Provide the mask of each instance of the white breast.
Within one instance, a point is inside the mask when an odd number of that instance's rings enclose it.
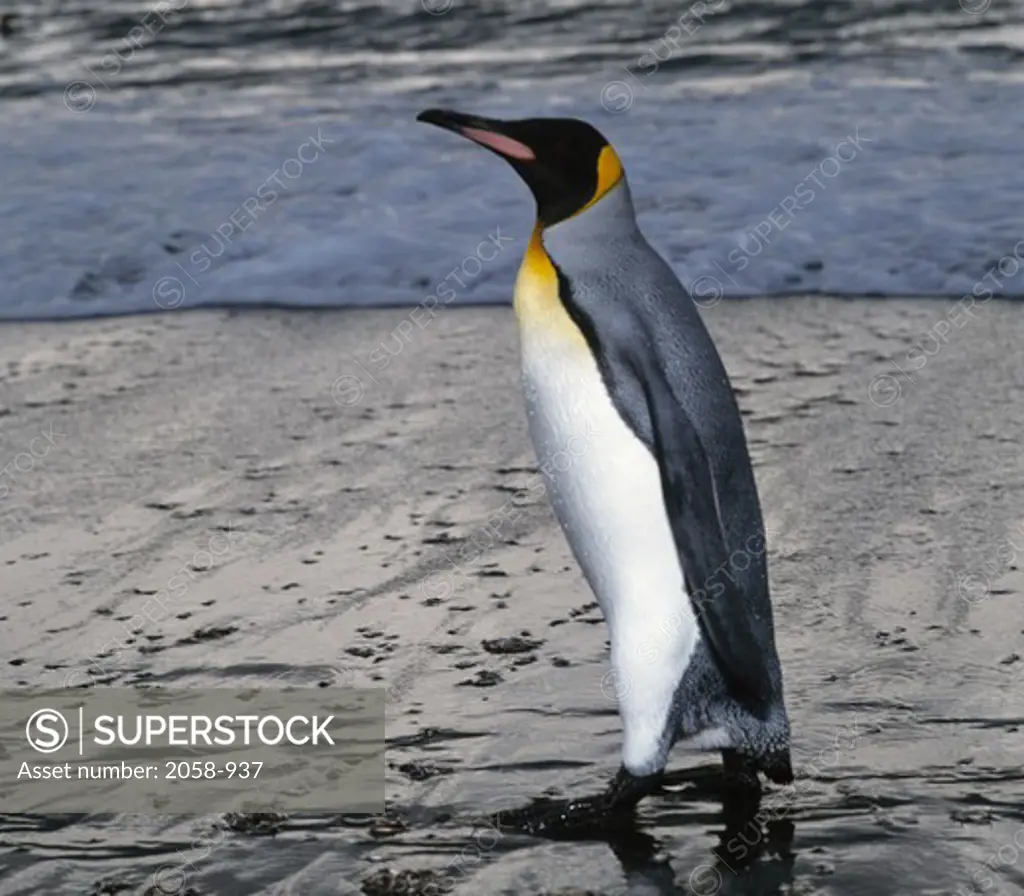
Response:
[[[529,429],[555,512],[606,618],[611,634],[613,674],[603,690],[617,695],[624,728],[623,762],[635,775],[660,769],[665,756],[660,744],[675,689],[692,656],[698,632],[663,502],[659,470],[652,455],[626,425],[613,406],[593,358],[583,345],[549,328],[525,326],[521,328],[523,374]]]

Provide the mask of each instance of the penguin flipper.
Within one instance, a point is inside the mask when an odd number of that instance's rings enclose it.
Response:
[[[646,397],[653,438],[653,451],[660,470],[665,507],[684,572],[689,597],[702,630],[725,675],[740,696],[765,706],[771,699],[769,678],[764,667],[764,647],[754,630],[750,607],[732,572],[710,462],[696,427],[673,393],[665,375],[654,358],[648,355],[634,364]]]

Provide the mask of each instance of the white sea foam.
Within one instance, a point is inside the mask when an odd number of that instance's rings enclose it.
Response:
[[[706,297],[806,293],[960,296],[1015,249],[1024,258],[1024,172],[1019,163],[1024,120],[1019,81],[1009,74],[938,71],[917,79],[865,75],[865,65],[832,65],[827,76],[793,68],[785,77],[678,79],[610,73],[633,91],[629,108],[616,115],[601,107],[603,77],[551,84],[543,100],[536,89],[437,89],[347,96],[343,113],[320,86],[314,99],[288,90],[235,92],[164,101],[158,113],[146,107],[146,94],[110,94],[86,114],[72,115],[51,95],[6,103],[0,201],[0,318],[51,318],[137,312],[215,304],[277,304],[330,307],[416,304],[447,281],[459,302],[506,303],[533,218],[527,190],[501,161],[455,136],[413,121],[421,108],[440,104],[502,117],[548,114],[587,117],[607,134],[624,159],[645,232],[693,289]],[[497,227],[516,240],[470,277],[453,273]],[[1005,260],[997,294],[1024,296],[1024,273]]]

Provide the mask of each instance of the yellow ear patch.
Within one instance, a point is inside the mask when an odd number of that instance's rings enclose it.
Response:
[[[624,170],[620,160],[614,149],[609,145],[605,145],[599,154],[597,168],[597,184],[594,194],[584,207],[583,206],[577,214],[591,207],[621,181],[624,176]]]

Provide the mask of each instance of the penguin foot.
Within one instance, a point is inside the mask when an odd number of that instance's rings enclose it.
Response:
[[[772,753],[763,767],[763,771],[769,780],[779,785],[789,785],[793,783],[794,777],[789,749],[787,748]]]
[[[722,749],[723,773],[722,783],[724,796],[748,800],[761,798],[762,787],[758,774],[758,769],[754,759],[734,749]]]
[[[632,827],[635,807],[641,799],[657,790],[661,780],[660,774],[642,777],[632,775],[622,767],[604,793],[596,796],[565,800],[538,799],[528,806],[521,809],[497,813],[491,820],[499,830],[512,830],[537,836],[572,839],[606,835],[612,832]]]

